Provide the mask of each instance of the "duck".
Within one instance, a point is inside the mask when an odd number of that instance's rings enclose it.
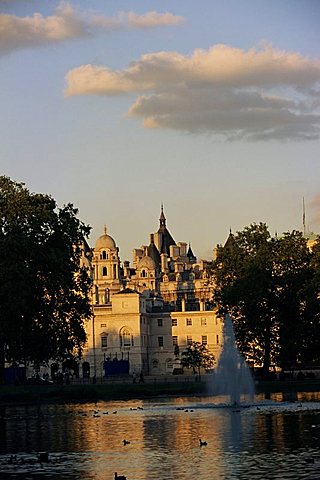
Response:
[[[40,452],[38,456],[38,462],[41,463],[45,463],[49,462],[49,456],[48,452]]]
[[[114,480],[127,480],[126,476],[122,475],[118,475],[116,471],[115,473]]]
[[[205,446],[207,446],[207,442],[202,440],[201,439],[200,437],[199,440],[200,447]]]
[[[130,441],[128,441],[124,439],[123,442],[124,446],[130,444]]]

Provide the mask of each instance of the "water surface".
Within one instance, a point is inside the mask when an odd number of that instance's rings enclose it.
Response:
[[[157,480],[180,479],[190,480],[277,479],[320,479],[320,394],[299,394],[294,401],[283,401],[282,394],[274,395],[267,400],[260,396],[257,404],[246,408],[222,408],[216,404],[224,400],[214,397],[157,399],[145,401],[106,402],[64,405],[10,406],[0,408],[0,480],[22,479],[71,480],[113,480],[115,471],[131,480]],[[50,460],[47,464],[37,462],[38,452],[48,451]],[[199,438],[206,441],[208,445],[200,447]],[[123,445],[124,438],[131,444]]]

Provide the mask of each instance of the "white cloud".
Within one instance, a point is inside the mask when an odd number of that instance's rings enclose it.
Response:
[[[246,51],[224,45],[216,45],[207,51],[197,50],[190,56],[185,56],[175,52],[161,52],[144,55],[124,70],[114,71],[102,66],[85,65],[69,71],[66,77],[67,86],[65,92],[66,96],[90,94],[119,95],[134,93],[138,95],[128,112],[128,116],[142,118],[144,127],[153,128],[168,128],[197,133],[210,133],[219,134],[230,139],[244,138],[257,140],[270,138],[277,139],[314,139],[319,137],[319,98],[320,62],[294,53],[277,50],[270,46]]]
[[[128,24],[132,27],[139,28],[147,28],[161,26],[178,25],[184,22],[183,17],[174,15],[172,13],[166,12],[162,14],[152,11],[147,13],[143,15],[138,15],[133,12],[129,12],[127,16],[128,20]]]
[[[111,17],[89,13],[76,10],[68,2],[61,2],[55,11],[53,15],[45,17],[39,13],[35,13],[31,16],[25,17],[20,17],[8,14],[0,14],[0,54],[5,54],[18,49],[29,47],[33,47],[51,43],[86,37],[93,35],[100,31],[108,31],[116,29],[122,29],[133,28],[140,29],[151,28],[159,26],[169,26],[181,24],[184,18],[167,13],[148,12],[142,15],[138,15],[133,12],[126,13],[121,11],[116,17]]]

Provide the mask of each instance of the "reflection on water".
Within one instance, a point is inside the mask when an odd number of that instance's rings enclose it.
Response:
[[[285,400],[282,394],[273,394],[268,401],[260,395],[257,405],[242,409],[216,408],[212,398],[183,398],[140,401],[90,403],[73,405],[11,406],[0,408],[0,479],[46,479],[113,480],[115,471],[131,480],[199,479],[204,480],[259,479],[316,479],[320,464],[320,395],[313,393],[301,393],[294,399]],[[37,454],[42,451],[49,451],[50,462],[42,464],[37,461]],[[207,446],[200,447],[199,438],[206,440]],[[124,446],[123,439],[131,442]]]

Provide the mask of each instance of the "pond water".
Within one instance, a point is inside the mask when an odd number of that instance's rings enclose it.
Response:
[[[301,393],[292,401],[284,400],[282,394],[274,395],[269,399],[259,396],[256,404],[245,408],[226,408],[216,404],[224,400],[210,397],[179,398],[58,405],[16,406],[0,407],[0,479],[47,480],[113,480],[115,472],[126,476],[127,480],[157,480],[180,479],[190,480],[273,479],[320,479],[320,393],[305,394]],[[37,461],[39,452],[49,451],[49,462],[41,463]],[[200,447],[199,438],[208,443]],[[124,445],[124,439],[131,443]]]

